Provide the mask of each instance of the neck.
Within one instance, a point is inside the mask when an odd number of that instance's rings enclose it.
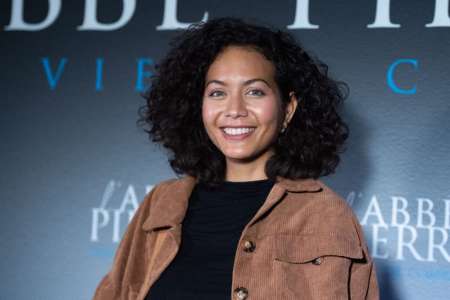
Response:
[[[265,166],[267,161],[273,154],[272,152],[268,151],[262,155],[255,159],[250,160],[242,159],[236,159],[228,158],[226,159],[227,163],[225,181],[251,181],[267,179],[268,178],[265,173]]]

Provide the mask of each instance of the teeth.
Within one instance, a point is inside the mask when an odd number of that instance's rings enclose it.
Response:
[[[231,135],[239,135],[247,133],[252,131],[256,128],[224,128],[225,133]]]

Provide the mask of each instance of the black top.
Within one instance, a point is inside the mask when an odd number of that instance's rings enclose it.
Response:
[[[182,224],[182,235],[180,249],[174,259],[152,286],[145,300],[206,299],[230,299],[234,258],[240,236],[244,228],[250,221],[264,202],[275,181],[268,179],[254,181],[238,182],[225,181],[220,187],[208,189],[202,184],[197,184],[194,188],[190,197],[187,212]]]

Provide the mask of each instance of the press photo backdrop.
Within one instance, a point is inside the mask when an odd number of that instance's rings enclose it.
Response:
[[[375,260],[382,299],[448,299],[450,292],[450,117],[450,31],[449,0],[383,0],[355,1],[302,0],[278,1],[159,0],[155,1],[119,0],[100,1],[15,0],[0,2],[1,121],[1,199],[0,222],[2,228],[0,268],[2,299],[91,299],[97,284],[110,267],[114,253],[126,226],[143,197],[158,182],[175,176],[168,164],[164,149],[148,142],[146,134],[136,126],[137,110],[144,102],[140,94],[145,88],[155,63],[165,55],[170,38],[190,24],[222,16],[233,16],[276,26],[292,33],[310,53],[327,63],[332,76],[349,84],[351,94],[345,103],[344,116],[351,131],[347,149],[335,174],[321,179],[348,201],[363,226],[371,253]]]

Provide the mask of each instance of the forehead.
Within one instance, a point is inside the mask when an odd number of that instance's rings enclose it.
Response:
[[[249,47],[241,46],[228,46],[221,52],[217,56],[210,66],[206,75],[207,78],[230,77],[229,79],[241,77],[252,77],[256,76],[263,77],[268,80],[273,80],[275,68],[272,62],[268,60],[265,56],[256,50]]]

